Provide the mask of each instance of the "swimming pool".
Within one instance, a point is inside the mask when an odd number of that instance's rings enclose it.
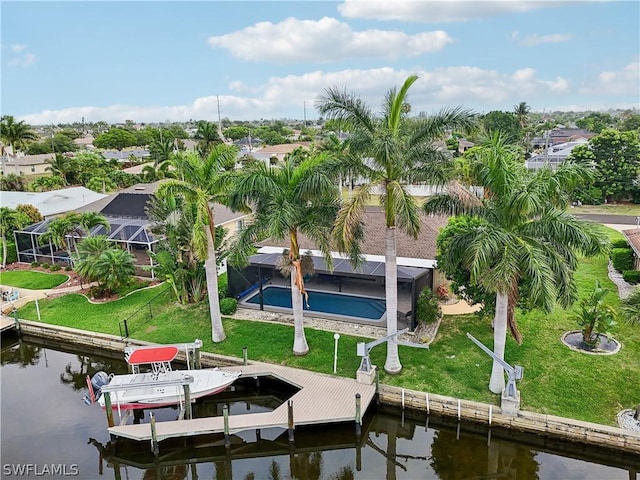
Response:
[[[386,303],[384,299],[358,296],[334,292],[326,292],[307,290],[309,296],[308,300],[309,308],[304,306],[305,311],[349,317],[354,317],[372,321],[381,321],[384,317],[386,310]],[[288,287],[270,285],[263,288],[263,305],[290,309],[292,308],[291,291]],[[253,296],[246,300],[245,303],[260,305],[260,295],[257,291]]]

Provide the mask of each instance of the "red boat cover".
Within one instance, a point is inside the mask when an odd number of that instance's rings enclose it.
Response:
[[[134,351],[127,360],[129,364],[149,364],[159,362],[170,362],[175,358],[178,352],[178,348],[174,346],[164,346],[166,347],[143,348]]]

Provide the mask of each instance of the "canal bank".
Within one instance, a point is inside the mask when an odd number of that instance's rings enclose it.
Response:
[[[640,455],[640,433],[604,425],[524,411],[520,411],[517,416],[503,414],[500,408],[496,406],[385,385],[379,385],[379,400],[382,405],[394,406],[410,410],[420,411],[441,416],[504,429],[532,433],[546,438],[565,440],[577,444],[601,446],[608,449]],[[102,352],[107,351],[121,356],[125,346],[134,345],[149,345],[149,343],[130,339],[123,341],[120,337],[64,327],[54,326],[31,321],[20,320],[20,330],[27,340],[30,336],[36,339],[80,346]],[[201,358],[203,367],[243,365],[243,359],[219,355],[203,352]],[[187,361],[179,356],[178,361]]]

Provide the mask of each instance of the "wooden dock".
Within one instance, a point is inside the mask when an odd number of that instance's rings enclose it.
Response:
[[[223,367],[222,369],[233,371],[242,370],[242,377],[253,378],[271,376],[301,388],[289,400],[293,406],[293,425],[311,425],[360,421],[375,396],[375,386],[357,383],[356,380],[338,377],[277,365],[256,362],[248,365],[237,367]],[[160,422],[156,423],[156,440],[160,441],[168,438],[187,437],[220,433],[225,433],[224,416]],[[288,401],[271,412],[266,412],[235,415],[228,416],[228,435],[243,431],[276,427],[289,428]],[[152,440],[150,423],[110,427],[108,432],[114,436],[137,440]],[[360,394],[360,410],[358,413],[356,397]]]
[[[14,318],[5,316],[3,315],[4,316],[0,316],[0,332],[4,332],[6,330],[15,328],[15,322]]]

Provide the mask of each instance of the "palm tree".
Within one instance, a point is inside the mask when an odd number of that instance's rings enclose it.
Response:
[[[69,171],[69,161],[67,157],[60,153],[56,153],[54,158],[47,160],[48,165],[45,169],[45,171],[49,171],[54,176],[61,178],[64,186],[68,185],[68,181],[67,174]]]
[[[73,257],[76,272],[82,277],[86,279],[90,282],[97,280],[95,268],[94,268],[96,260],[107,250],[113,246],[104,235],[95,235],[97,236],[85,238],[78,245],[77,252]]]
[[[530,113],[531,109],[526,102],[521,102],[514,106],[514,113],[523,132],[527,127],[529,122],[528,121],[528,114]]]
[[[449,247],[442,255],[446,264],[462,266],[468,271],[472,285],[479,285],[496,296],[496,307],[494,321],[494,353],[503,360],[508,320],[522,292],[528,306],[550,311],[557,303],[567,309],[576,298],[576,287],[573,274],[578,265],[579,254],[590,256],[606,253],[609,243],[598,225],[574,217],[565,212],[568,202],[567,192],[588,175],[586,170],[576,165],[566,164],[554,171],[547,169],[529,173],[520,158],[517,147],[508,144],[498,135],[494,135],[487,143],[476,150],[472,165],[474,184],[484,188],[484,198],[478,198],[470,191],[459,186],[424,203],[424,213],[456,213],[469,215],[477,221],[460,224],[447,243]],[[489,389],[496,394],[504,390],[504,374],[502,366],[494,360]],[[515,322],[511,327],[517,340],[519,335]]]
[[[13,235],[14,231],[23,228],[29,224],[29,219],[26,214],[6,207],[0,207],[0,236],[2,243],[2,268],[6,267],[7,255],[7,235]]]
[[[351,251],[362,232],[362,214],[373,190],[378,189],[382,190],[379,200],[385,214],[386,223],[385,238],[385,279],[387,314],[387,334],[397,333],[397,294],[396,229],[400,229],[416,239],[422,224],[416,199],[407,192],[407,185],[423,182],[442,183],[451,161],[445,153],[436,149],[433,142],[444,137],[448,131],[472,129],[474,117],[469,111],[457,108],[442,111],[434,116],[421,119],[408,119],[406,103],[409,90],[418,77],[409,76],[399,91],[392,87],[385,97],[380,118],[375,117],[367,105],[358,97],[336,88],[326,90],[318,105],[320,113],[340,122],[347,127],[352,135],[350,142],[351,150],[363,156],[358,170],[368,182],[357,190],[340,211],[334,231],[338,247],[344,251]],[[399,358],[397,342],[388,341],[385,369],[388,373],[398,373],[402,368]]]
[[[208,156],[214,145],[221,143],[222,141],[219,134],[217,125],[212,122],[204,121],[197,121],[197,130],[194,137],[198,142],[198,150],[203,158],[204,157]]]
[[[0,120],[0,139],[11,147],[11,155],[15,158],[17,149],[23,149],[31,141],[35,141],[38,137],[36,133],[31,127],[23,121],[16,122],[13,116],[9,115],[3,115]],[[18,171],[17,161],[15,164],[16,174]],[[5,173],[3,168],[3,174]]]
[[[172,161],[179,179],[168,180],[159,187],[158,195],[170,195],[184,198],[187,202],[195,205],[196,210],[192,232],[192,247],[196,257],[204,261],[207,283],[207,288],[212,328],[212,338],[214,342],[222,342],[225,338],[219,304],[217,270],[215,250],[215,224],[213,210],[211,206],[211,202],[220,202],[224,198],[225,188],[224,176],[222,174],[224,164],[237,155],[236,147],[219,144],[213,147],[210,154],[204,161],[194,152],[177,154]]]
[[[93,275],[100,283],[106,287],[108,293],[112,292],[128,282],[135,273],[134,256],[128,252],[118,247],[114,247],[104,251],[93,263]]]
[[[62,248],[66,250],[70,261],[72,261],[71,245],[75,245],[75,238],[78,237],[88,236],[91,230],[95,227],[101,225],[107,230],[111,227],[106,218],[97,212],[84,212],[80,214],[76,213],[68,213],[51,221],[47,227],[47,231],[39,237],[39,244],[50,242],[58,248]]]
[[[622,300],[622,311],[623,315],[627,322],[633,325],[640,325],[640,287],[636,287],[629,296]]]
[[[31,184],[30,187],[33,191],[40,191],[38,192],[55,190],[65,186],[64,181],[61,177],[57,176],[44,176],[36,178]]]
[[[294,321],[294,337],[293,354],[306,355],[309,349],[304,332],[303,317],[303,295],[306,295],[303,278],[298,234],[303,233],[316,243],[328,265],[332,265],[331,250],[331,229],[339,208],[339,191],[335,181],[335,163],[325,154],[320,154],[299,162],[292,155],[280,166],[268,167],[262,162],[258,162],[243,170],[236,179],[229,196],[230,204],[233,208],[252,207],[253,219],[248,227],[240,232],[232,257],[233,263],[241,265],[246,263],[255,243],[266,238],[289,239],[288,260]]]

